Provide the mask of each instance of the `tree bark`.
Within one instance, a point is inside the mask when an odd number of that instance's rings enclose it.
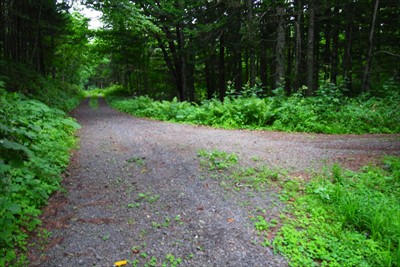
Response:
[[[291,80],[292,75],[293,53],[293,41],[291,37],[291,33],[292,29],[291,25],[288,25],[288,28],[286,32],[287,38],[287,58],[286,69],[285,78],[286,76],[285,83],[285,88],[287,95],[290,95],[291,93],[292,78]]]
[[[315,23],[315,11],[314,0],[310,0],[309,13],[308,33],[307,40],[308,38],[307,45],[307,95],[311,95],[313,94],[314,86],[314,60],[315,56],[314,53],[314,49]]]
[[[362,91],[365,92],[369,90],[370,84],[370,70],[372,62],[372,58],[373,42],[374,32],[376,21],[378,11],[379,1],[380,0],[375,0],[373,15],[373,16],[369,38],[368,47],[367,62],[364,73],[363,80],[363,84]]]
[[[267,46],[268,40],[267,42],[268,37],[267,30],[267,20],[268,16],[264,15],[260,21],[260,49],[259,53],[260,67],[259,66],[260,72],[260,77],[261,83],[264,88],[267,88],[268,82],[268,69],[267,50]]]
[[[225,85],[225,39],[223,31],[220,36],[219,49],[219,80],[218,84],[219,92],[219,99],[222,101],[224,99],[226,90]]]
[[[248,18],[248,33],[249,55],[249,79],[250,87],[254,87],[255,85],[256,74],[255,55],[255,37],[253,23],[254,18],[253,15],[253,0],[247,0]]]
[[[331,16],[331,8],[330,6],[326,7],[325,18],[325,42],[323,59],[325,60],[323,62],[324,80],[328,80],[330,75],[330,70],[329,66],[331,61],[332,50],[331,52],[332,34],[332,26],[329,20]]]
[[[240,91],[241,90],[243,86],[242,67],[242,47],[240,42],[234,43],[234,44],[232,48],[233,56],[233,61],[234,69],[233,78],[235,83],[235,87],[236,91]],[[241,21],[238,19],[239,20],[235,21],[233,27],[234,27],[233,31],[235,36],[240,36],[241,25]]]
[[[345,12],[346,16],[345,39],[344,55],[343,60],[343,76],[346,88],[349,90],[350,94],[352,93],[352,48],[353,28],[354,10],[354,6],[353,2],[352,2],[347,5],[346,6]]]
[[[303,81],[302,66],[303,58],[302,53],[303,49],[302,42],[303,38],[302,23],[303,13],[303,8],[301,0],[295,0],[295,6],[297,14],[296,13],[295,26],[295,65],[294,70],[295,76],[294,89],[297,90],[303,85]]]
[[[186,99],[187,84],[186,81],[186,57],[184,49],[184,44],[185,44],[183,31],[179,25],[177,26],[176,27],[176,33],[178,42],[178,53],[177,57],[178,59],[178,63],[176,67],[178,71],[178,75],[180,84],[178,85],[178,89],[179,97],[181,101],[185,101]]]
[[[332,43],[331,64],[331,72],[330,81],[334,84],[338,83],[337,82],[338,68],[339,57],[338,59],[339,51],[339,26],[337,21],[338,19],[339,13],[339,9],[336,5],[334,8],[334,17],[333,21],[336,22],[333,27],[332,38]]]
[[[278,21],[277,26],[277,30],[276,51],[276,76],[275,85],[276,87],[280,87],[284,85],[285,67],[285,38],[284,19],[284,15],[285,11],[284,7],[280,6],[277,7],[277,13],[276,11]]]

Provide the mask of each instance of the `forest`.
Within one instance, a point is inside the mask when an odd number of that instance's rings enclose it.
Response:
[[[345,95],[354,96],[381,87],[382,83],[391,79],[398,79],[398,25],[397,17],[399,4],[395,1],[244,1],[223,1],[88,1],[90,5],[104,13],[105,30],[97,41],[98,48],[104,53],[108,53],[109,63],[100,65],[109,75],[106,83],[119,83],[140,95],[145,94],[159,98],[176,94],[180,100],[197,101],[215,96],[222,100],[226,93],[227,83],[231,82],[238,93],[246,85],[252,88],[257,85],[265,96],[280,86],[289,95],[302,88],[307,95],[313,95],[322,84],[327,82],[342,86]],[[99,83],[94,76],[93,83]]]
[[[400,2],[396,0],[270,0],[28,0],[1,0],[0,5],[0,191],[0,266],[5,266],[22,258],[28,235],[40,223],[37,218],[48,197],[60,188],[61,174],[68,164],[71,149],[76,147],[75,131],[80,127],[68,114],[87,96],[105,95],[108,103],[113,107],[135,115],[157,119],[235,129],[255,129],[336,134],[400,133]],[[91,21],[73,8],[83,4],[87,9],[101,11],[102,27],[94,29],[89,27]],[[399,239],[391,238],[387,247],[393,257],[386,266],[399,266]],[[395,159],[390,159],[394,166],[400,166]]]
[[[399,3],[393,0],[333,1],[256,1],[252,0],[200,1],[81,1],[89,7],[102,12],[103,29],[87,30],[88,20],[78,14],[69,11],[73,1],[47,1],[2,1],[0,43],[2,66],[2,76],[9,89],[29,92],[33,90],[24,79],[14,79],[20,69],[31,70],[43,77],[91,88],[103,88],[115,84],[123,85],[136,95],[146,95],[158,99],[171,99],[175,96],[182,101],[196,102],[217,97],[221,100],[226,96],[228,83],[239,93],[245,87],[260,88],[259,96],[271,95],[276,88],[283,88],[288,95],[301,91],[310,96],[315,94],[320,86],[327,83],[336,84],[346,96],[356,96],[362,93],[384,94],[384,85],[399,80]]]

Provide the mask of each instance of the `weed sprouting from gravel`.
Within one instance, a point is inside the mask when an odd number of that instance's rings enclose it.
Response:
[[[146,267],[154,267],[158,266],[167,267],[176,267],[182,263],[182,258],[174,255],[175,254],[170,253],[166,254],[164,258],[158,258],[154,256],[149,257],[148,253],[144,252],[140,252],[136,258],[131,261],[130,262],[131,266],[133,267],[137,267],[141,266]],[[136,253],[138,252],[133,252]]]
[[[145,157],[134,156],[126,160],[127,163],[134,163],[140,166],[144,166],[145,164]]]
[[[265,189],[266,187],[271,185],[271,182],[277,182],[284,173],[282,170],[272,169],[264,165],[262,165],[255,167],[241,167],[239,164],[239,157],[234,153],[229,154],[227,152],[215,150],[210,151],[204,150],[199,150],[198,154],[200,165],[207,168],[212,173],[208,176],[216,180],[222,180],[219,185],[226,190],[240,191],[241,188],[251,188],[257,190]]]
[[[211,170],[223,170],[228,168],[238,163],[238,156],[234,153],[228,153],[224,151],[215,150],[209,151],[207,151],[202,149],[198,151],[197,155],[201,158],[200,162],[201,166],[206,166]]]
[[[159,194],[155,194],[151,192],[142,192],[137,195],[136,202],[141,202],[145,201],[149,203],[150,204],[157,202],[159,200],[160,196]]]

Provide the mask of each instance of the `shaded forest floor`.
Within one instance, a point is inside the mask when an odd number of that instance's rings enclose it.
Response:
[[[31,266],[111,266],[118,260],[127,259],[141,266],[193,266],[287,266],[287,262],[279,255],[274,254],[272,248],[259,245],[259,236],[251,220],[260,209],[266,211],[264,216],[269,219],[278,218],[283,206],[278,197],[278,190],[274,187],[258,190],[247,188],[237,191],[221,186],[221,182],[213,178],[213,173],[199,163],[198,150],[224,151],[238,155],[240,164],[246,166],[261,162],[272,169],[284,169],[288,177],[299,176],[305,177],[337,161],[345,168],[355,169],[372,162],[376,162],[384,155],[400,155],[400,135],[333,135],[227,130],[168,123],[136,118],[110,109],[101,98],[98,107],[89,105],[89,100],[83,102],[73,115],[83,127],[79,132],[80,148],[75,152],[63,182],[66,191],[54,194],[42,216],[44,232],[41,237],[36,237],[31,241],[37,244],[30,249]],[[47,231],[52,233],[49,238],[45,238]]]

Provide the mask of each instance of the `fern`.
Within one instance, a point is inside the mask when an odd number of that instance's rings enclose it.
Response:
[[[239,94],[233,91],[222,101],[215,99],[201,101],[199,105],[186,102],[179,102],[176,98],[171,101],[155,101],[148,97],[141,96],[131,99],[108,98],[111,105],[116,108],[135,115],[169,121],[192,123],[227,128],[268,129],[285,131],[309,132],[335,134],[360,133],[389,133],[400,132],[400,110],[397,106],[400,101],[400,94],[395,91],[383,98],[372,97],[367,95],[363,95],[357,98],[349,98],[344,96],[343,89],[332,84],[327,83],[322,85],[314,97],[304,97],[301,91],[287,98],[282,88],[274,89],[274,97],[258,98],[259,91],[256,87],[253,91],[246,87],[243,93]]]

